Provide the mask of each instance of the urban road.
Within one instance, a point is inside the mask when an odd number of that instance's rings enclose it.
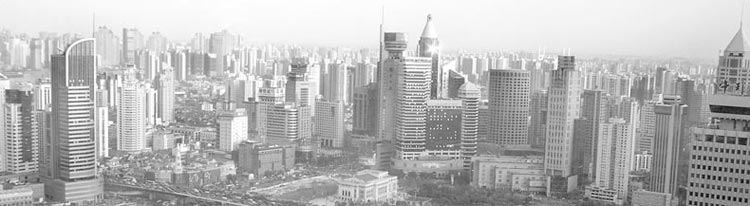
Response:
[[[108,182],[104,184],[106,184],[110,186],[114,186],[132,189],[150,192],[154,192],[159,193],[183,197],[191,198],[207,202],[212,202],[219,203],[223,206],[245,206],[249,204],[244,204],[223,200],[197,196],[185,193],[172,192],[154,189],[141,187],[133,185],[113,183]],[[259,203],[254,205],[260,205]]]
[[[243,199],[243,201],[248,201],[251,203],[242,203],[234,202],[227,200],[206,197],[185,193],[174,191],[170,191],[152,188],[148,188],[148,187],[129,184],[120,183],[109,181],[105,181],[106,186],[111,186],[143,191],[148,192],[165,194],[170,195],[195,199],[200,201],[218,203],[224,206],[244,206],[267,205],[287,205],[280,202],[275,202],[272,200],[261,200],[257,201],[250,199]]]

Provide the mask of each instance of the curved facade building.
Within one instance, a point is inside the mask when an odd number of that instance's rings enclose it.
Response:
[[[528,144],[529,106],[530,89],[529,91],[530,75],[528,71],[520,70],[491,70],[489,84],[489,110],[490,114],[489,131],[489,139],[492,143],[504,145],[524,145]]]
[[[79,40],[69,45],[63,54],[51,56],[51,89],[52,93],[51,132],[51,138],[44,138],[45,162],[45,170],[41,173],[45,180],[45,197],[52,201],[86,204],[98,201],[103,197],[103,184],[97,173],[96,161],[95,118],[95,90],[96,68],[95,40],[91,38]]]

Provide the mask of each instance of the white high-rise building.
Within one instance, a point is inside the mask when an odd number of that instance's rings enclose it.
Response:
[[[631,170],[633,153],[633,149],[635,138],[634,127],[632,123],[627,122],[623,119],[619,118],[610,118],[608,122],[601,124],[598,136],[596,171],[594,186],[604,190],[613,191],[616,196],[614,198],[614,203],[621,204],[627,200],[629,188],[629,173]]]
[[[96,113],[97,117],[96,122],[96,135],[98,143],[97,144],[97,158],[109,157],[109,127],[111,123],[109,119],[109,108],[105,105],[98,105],[96,108]]]
[[[528,145],[528,137],[530,93],[529,87],[530,81],[529,72],[522,70],[490,70],[489,81],[489,104],[490,120],[488,130],[489,140],[493,143],[503,145]]]
[[[340,101],[334,102],[325,101],[320,99],[315,103],[317,113],[314,118],[315,119],[314,124],[315,127],[313,136],[315,147],[324,150],[328,150],[330,149],[339,150],[343,149],[344,145],[345,121],[344,123],[345,114],[344,103]]]
[[[161,123],[166,124],[174,122],[174,114],[175,90],[175,83],[174,76],[172,71],[173,69],[165,64],[163,69],[159,75],[157,80],[158,82],[158,107],[157,117],[161,119]]]
[[[146,87],[135,78],[135,68],[129,68],[124,76],[123,85],[120,91],[120,103],[117,110],[118,115],[117,128],[117,150],[120,151],[132,152],[141,151],[145,148],[146,144],[145,136],[146,130],[146,111],[145,113],[146,107]]]
[[[653,155],[646,152],[643,152],[635,154],[633,164],[632,170],[635,171],[650,171],[652,162]]]
[[[34,98],[34,108],[37,110],[45,110],[50,106],[51,102],[51,85],[49,81],[49,79],[41,79],[35,84],[34,85],[33,90],[32,90]]]
[[[6,151],[2,154],[6,163],[6,171],[13,173],[21,173],[36,172],[39,167],[38,163],[39,159],[39,130],[38,125],[32,104],[32,95],[29,91],[11,90],[5,90],[4,99],[5,99],[3,123],[4,125],[4,138]]]
[[[227,111],[219,116],[218,120],[219,128],[219,146],[220,150],[230,152],[235,150],[241,142],[247,140],[248,132],[248,118],[245,109],[240,108],[232,111]]]
[[[582,90],[579,72],[575,70],[575,60],[573,56],[558,56],[558,69],[550,72],[551,85],[548,90],[548,96],[546,140],[545,159],[545,172],[552,177],[550,191],[546,194],[554,195],[573,191],[577,186],[577,176],[572,171],[574,120],[579,117]]]
[[[644,102],[643,106],[641,107],[642,111],[640,117],[639,127],[636,151],[647,152],[651,153],[653,150],[653,145],[656,127],[655,122],[656,115],[654,112],[654,106],[660,101],[654,100],[649,100]]]
[[[471,169],[471,162],[473,157],[476,156],[477,150],[478,131],[479,123],[479,101],[481,94],[481,90],[474,84],[466,81],[459,89],[458,95],[462,102],[463,108],[461,120],[461,153],[464,160],[464,169],[468,170]]]
[[[426,102],[430,96],[431,66],[431,58],[415,57],[406,57],[403,61],[395,64],[389,64],[386,61],[386,68],[390,67],[398,71],[396,88],[397,89],[396,96],[399,98],[396,100],[395,121],[396,125],[395,130],[397,158],[406,160],[415,159],[421,156],[425,156],[426,126],[427,106]]]

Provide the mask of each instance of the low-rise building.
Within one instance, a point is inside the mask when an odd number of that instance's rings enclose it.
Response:
[[[637,190],[632,195],[632,199],[631,206],[663,206],[672,205],[672,198],[670,194],[666,193],[662,193],[654,192],[643,190]]]
[[[650,171],[653,157],[654,156],[646,151],[642,151],[644,152],[635,155],[634,158],[632,170],[637,171]]]
[[[544,172],[543,157],[539,156],[480,156],[473,158],[472,166],[473,170],[472,180],[471,184],[475,187],[491,189],[509,189],[515,191],[538,193],[544,193],[547,189],[547,177]]]
[[[34,191],[30,188],[19,188],[17,189],[4,190],[0,191],[0,205],[6,205],[10,206],[17,205],[33,205],[33,200],[32,196]]]
[[[293,168],[295,163],[295,145],[289,145],[265,144],[255,141],[245,141],[239,144],[239,154],[238,156],[239,170],[243,172],[248,172],[258,176],[264,175],[268,172],[272,172],[285,171]]]
[[[604,202],[613,203],[617,205],[621,205],[623,204],[622,200],[624,199],[619,197],[618,196],[617,191],[613,189],[606,188],[593,186],[587,186],[585,189],[585,197],[590,199]]]
[[[169,132],[161,131],[157,131],[152,134],[153,138],[153,143],[152,150],[155,151],[170,149],[174,148],[176,141],[175,143],[176,138],[175,135]]]
[[[389,202],[395,200],[398,189],[398,177],[389,175],[387,171],[371,170],[364,170],[359,172],[353,177],[340,180],[338,182],[337,200],[345,202]]]

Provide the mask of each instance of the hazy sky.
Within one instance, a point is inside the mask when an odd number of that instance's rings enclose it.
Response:
[[[305,0],[301,1],[271,0],[125,0],[119,1],[97,0],[0,0],[0,26],[16,32],[36,33],[40,31],[71,32],[90,34],[92,27],[92,13],[96,11],[96,24],[109,27],[120,35],[122,27],[136,27],[147,36],[152,32],[159,31],[171,40],[186,41],[196,32],[208,33],[227,28],[230,32],[243,34],[249,42],[288,43],[329,46],[376,47],[381,16],[381,5],[385,6],[386,31],[400,31],[408,33],[411,49],[415,45],[426,20],[426,15],[431,12],[443,49],[534,50],[542,46],[554,51],[571,47],[573,54],[604,54],[647,55],[716,58],[719,49],[723,49],[738,29],[741,13],[742,1],[738,0],[506,0],[464,0],[458,1],[414,0]]]

